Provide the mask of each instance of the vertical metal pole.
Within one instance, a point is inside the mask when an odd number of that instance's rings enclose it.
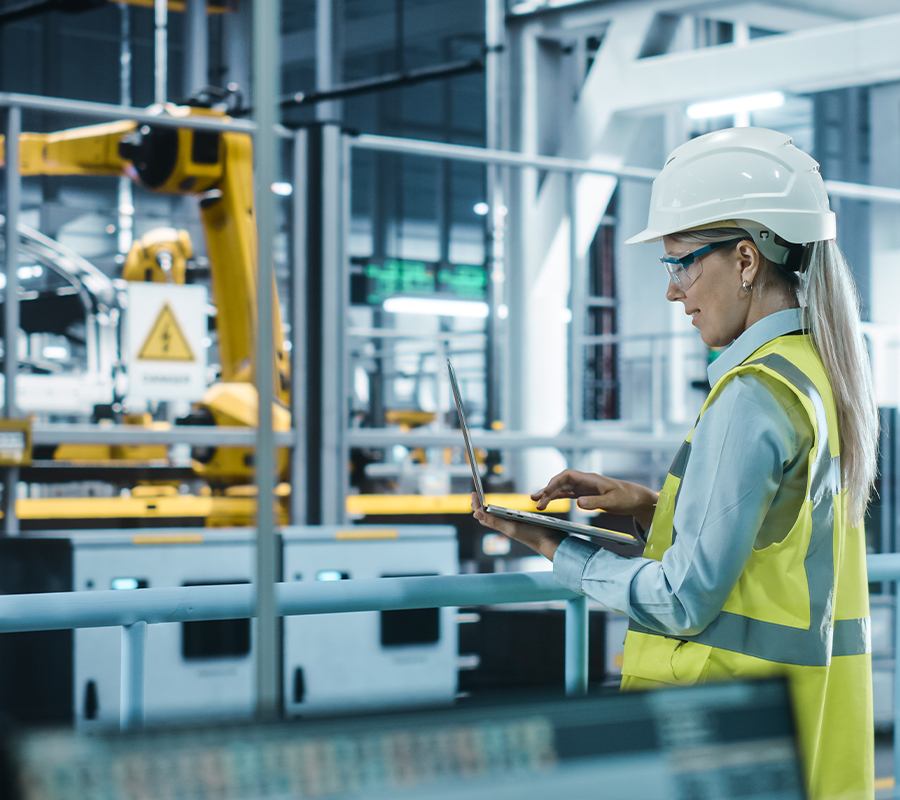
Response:
[[[227,70],[224,82],[226,86],[234,83],[242,91],[244,104],[248,107],[252,107],[252,97],[250,93],[250,54],[251,4],[247,3],[232,4],[228,13],[224,14],[223,26],[224,42],[223,40],[224,60]]]
[[[185,9],[186,16],[185,21],[185,80],[184,93],[188,97],[208,85],[209,51],[209,34],[206,8],[207,4],[206,0],[188,0]]]
[[[352,149],[349,136],[339,133],[339,172],[341,183],[341,192],[339,200],[339,227],[336,238],[338,273],[340,277],[340,329],[342,334],[349,324],[350,286],[350,271],[347,253],[344,243],[351,227]],[[339,521],[343,524],[349,523],[346,499],[350,492],[350,453],[346,443],[345,433],[349,424],[350,393],[348,388],[352,386],[350,346],[349,336],[341,335],[340,386],[341,417],[337,431],[340,438],[338,442],[340,487],[339,506],[337,512]]]
[[[154,103],[159,104],[165,104],[167,97],[167,25],[168,7],[167,0],[154,0],[155,18],[155,80]]]
[[[342,14],[342,3],[338,0],[316,0],[316,88],[321,91],[329,89],[340,80],[340,22]],[[323,121],[335,121],[341,116],[341,103],[337,101],[330,101],[317,104],[316,111],[316,118]]]
[[[346,272],[341,255],[341,222],[344,205],[342,199],[345,189],[342,173],[343,141],[337,125],[324,125],[322,129],[322,332],[322,381],[321,446],[320,457],[322,504],[322,524],[342,524],[345,515],[344,482],[345,477],[341,466],[346,461],[342,452],[343,430],[347,423],[343,387],[343,370],[345,301],[344,290]]]
[[[257,650],[257,716],[263,719],[276,718],[280,710],[280,668],[278,656],[278,620],[276,616],[274,584],[277,579],[277,566],[273,500],[275,484],[275,458],[272,416],[274,360],[273,351],[273,242],[276,231],[276,205],[271,186],[277,176],[277,158],[281,148],[273,127],[279,119],[281,0],[253,3],[253,108],[257,126],[253,146],[258,240],[257,282],[258,318],[256,357],[256,383],[259,401],[259,411],[256,454],[257,513],[256,582]]]
[[[120,104],[128,108],[132,102],[131,84],[132,64],[130,13],[130,6],[125,3],[119,3],[120,13]],[[127,254],[133,242],[133,188],[131,178],[121,177],[118,181],[118,249],[120,254]]]
[[[581,597],[566,601],[565,654],[565,687],[567,695],[586,694],[588,685],[588,609],[586,597]]]
[[[18,364],[19,299],[18,292],[18,226],[21,198],[21,177],[19,171],[19,139],[21,131],[21,107],[9,106],[7,114],[5,147],[6,169],[6,215],[5,219],[6,249],[5,317],[4,338],[5,378],[4,401],[4,414],[7,419],[17,415],[16,399],[16,379]],[[19,525],[15,505],[19,471],[17,467],[9,467],[4,470],[4,532],[6,536],[18,535]]]
[[[577,435],[583,429],[584,407],[584,365],[585,355],[584,344],[587,283],[584,259],[580,257],[578,248],[577,205],[577,187],[576,176],[572,173],[565,173],[566,211],[569,222],[568,253],[569,257],[569,282],[568,306],[569,314],[567,378],[568,382],[568,430]],[[568,467],[579,469],[582,452],[574,449],[568,454]]]
[[[307,524],[307,494],[307,405],[305,388],[307,384],[307,347],[306,324],[307,289],[307,238],[308,132],[300,129],[295,134],[294,140],[293,203],[293,240],[291,312],[291,370],[292,378],[291,407],[293,438],[291,469],[291,523],[295,525]]]
[[[894,679],[894,734],[893,738],[894,756],[894,788],[893,795],[896,800],[900,800],[900,583],[894,581],[896,589],[894,609],[894,662],[895,666]]]
[[[505,363],[503,334],[507,325],[498,312],[505,298],[505,221],[506,213],[500,167],[490,164],[486,167],[488,212],[487,217],[486,263],[488,276],[487,295],[489,313],[486,322],[486,406],[485,426],[490,428],[492,423],[501,419],[501,403]],[[501,109],[501,63],[504,34],[505,3],[501,0],[487,0],[485,5],[486,43],[485,70],[486,92],[486,148],[499,150],[502,146]]]
[[[569,239],[568,244],[570,275],[570,284],[568,302],[570,315],[569,326],[568,374],[569,428],[572,433],[578,433],[583,426],[584,343],[585,323],[586,281],[584,261],[579,255],[578,248],[576,180],[572,173],[566,173],[566,212],[569,222]]]
[[[121,647],[120,714],[120,730],[141,728],[145,720],[145,663],[146,641],[148,624],[144,621],[139,621],[129,625],[122,626]]]

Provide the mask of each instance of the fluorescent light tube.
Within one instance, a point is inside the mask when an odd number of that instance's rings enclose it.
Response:
[[[687,116],[692,119],[702,119],[733,115],[738,113],[779,107],[784,104],[785,98],[783,92],[771,92],[723,100],[697,103],[687,107],[686,112]]]
[[[383,307],[385,311],[395,313],[424,314],[442,316],[483,318],[488,317],[489,309],[487,303],[481,301],[461,300],[440,298],[392,297],[384,300]]]

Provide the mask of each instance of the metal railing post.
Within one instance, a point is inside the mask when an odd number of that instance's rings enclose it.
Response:
[[[4,346],[5,374],[4,415],[7,419],[17,416],[16,399],[16,380],[18,365],[19,295],[18,291],[18,229],[21,195],[21,176],[19,170],[19,144],[22,111],[18,105],[8,107],[5,144],[6,212],[5,225],[6,264]],[[19,532],[19,525],[16,513],[16,494],[19,475],[19,467],[11,466],[4,469],[4,522],[3,527],[5,536],[16,536]]]
[[[154,93],[154,104],[165,104],[167,97],[168,65],[168,32],[167,28],[168,18],[168,5],[167,0],[154,0],[155,38]]]
[[[264,719],[277,718],[281,707],[279,642],[279,622],[277,617],[274,585],[278,578],[273,492],[275,488],[275,453],[272,421],[274,348],[273,335],[273,270],[274,242],[277,227],[275,199],[271,187],[277,176],[277,158],[279,143],[274,129],[277,119],[280,78],[280,1],[253,3],[253,97],[254,115],[257,126],[253,142],[255,192],[258,228],[256,382],[259,409],[256,452],[257,518],[256,574],[255,579],[257,630],[256,644],[257,692],[257,717]]]
[[[291,373],[294,386],[307,386],[307,289],[308,239],[307,235],[308,164],[309,135],[305,129],[299,129],[294,136],[293,156],[294,160],[292,201],[293,205],[293,262],[290,282],[291,288]],[[307,475],[308,445],[306,430],[308,409],[306,391],[291,391],[291,413],[293,441],[291,456],[291,523],[297,525],[306,524],[308,520],[308,479]]]
[[[896,800],[900,800],[900,583],[895,583],[894,630],[894,681],[893,685],[894,695],[894,733],[893,740],[894,786],[893,795]]]
[[[588,613],[587,598],[583,596],[566,601],[565,650],[565,689],[567,695],[586,694],[588,683]]]
[[[122,627],[120,702],[120,730],[128,730],[142,727],[145,719],[144,690],[146,640],[148,624],[143,620]]]

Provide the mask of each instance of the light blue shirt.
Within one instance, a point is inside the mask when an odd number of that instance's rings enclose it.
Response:
[[[697,424],[674,515],[674,541],[661,560],[620,557],[576,536],[565,539],[556,552],[553,564],[555,581],[630,616],[648,629],[671,635],[691,635],[704,629],[719,613],[755,547],[759,549],[784,538],[796,520],[805,494],[808,455],[813,442],[813,427],[795,396],[777,383],[755,375],[742,375],[731,379]],[[711,385],[770,340],[802,329],[801,309],[790,309],[767,316],[747,329],[708,369]]]

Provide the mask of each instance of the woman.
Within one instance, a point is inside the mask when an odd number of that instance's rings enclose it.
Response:
[[[654,184],[648,228],[628,242],[664,242],[669,301],[681,302],[708,347],[730,347],[708,368],[712,389],[695,426],[676,457],[660,493],[623,481],[566,469],[533,497],[541,510],[554,498],[576,498],[579,507],[630,515],[649,535],[643,558],[625,559],[584,540],[486,515],[472,498],[477,520],[516,539],[552,560],[556,581],[631,616],[624,654],[622,689],[648,688],[720,679],[785,675],[790,683],[808,792],[811,797],[872,797],[874,772],[868,594],[862,521],[874,478],[877,422],[867,355],[859,328],[858,300],[849,269],[834,241],[835,223],[817,164],[780,132],[744,127],[706,134],[674,150]]]

